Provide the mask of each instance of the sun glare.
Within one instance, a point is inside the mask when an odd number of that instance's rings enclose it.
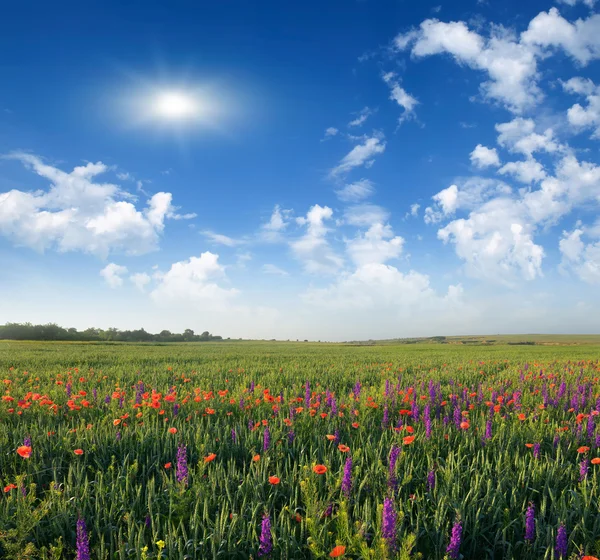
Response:
[[[181,92],[169,91],[160,93],[156,98],[154,102],[154,108],[157,116],[168,120],[177,120],[189,118],[196,116],[199,110],[197,101],[191,96]]]

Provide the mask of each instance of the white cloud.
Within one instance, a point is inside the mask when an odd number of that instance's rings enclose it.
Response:
[[[316,274],[333,274],[343,266],[343,259],[334,252],[326,239],[326,235],[329,231],[324,222],[331,219],[333,215],[332,209],[315,204],[310,209],[305,217],[296,218],[297,224],[306,226],[306,233],[300,238],[291,242],[290,246],[295,257],[301,261],[306,272]]]
[[[124,266],[118,265],[114,263],[110,263],[100,271],[100,274],[111,288],[116,288],[122,286],[123,282],[122,276],[127,273],[127,268]]]
[[[482,168],[493,166],[500,166],[500,160],[495,148],[490,149],[480,144],[478,144],[470,155],[471,162],[475,167]]]
[[[285,277],[289,276],[289,273],[276,265],[267,263],[262,266],[262,269],[263,273],[272,275],[276,275],[280,276]]]
[[[410,206],[410,216],[414,217],[418,217],[418,213],[420,208],[420,204],[416,203],[415,203]]]
[[[216,233],[211,231],[203,231],[201,234],[208,238],[214,243],[224,245],[229,247],[233,247],[241,245],[246,243],[246,240],[240,239],[235,239],[225,235]]]
[[[369,226],[378,223],[383,223],[387,221],[389,217],[389,212],[380,206],[372,204],[358,204],[347,208],[344,212],[344,220],[347,224],[361,227],[362,226]]]
[[[364,166],[369,167],[373,164],[375,156],[384,152],[386,144],[382,136],[378,135],[365,139],[364,143],[356,146],[351,150],[331,172],[331,176],[337,176],[348,172],[356,167]]]
[[[415,107],[419,104],[418,100],[409,94],[405,89],[401,87],[393,72],[390,72],[383,75],[383,79],[390,88],[391,90],[390,95],[390,99],[396,102],[404,110],[400,118],[400,123],[406,120],[414,117],[414,113]]]
[[[502,147],[514,153],[520,153],[530,158],[536,152],[541,151],[549,153],[553,153],[563,150],[563,146],[558,143],[554,137],[554,131],[550,128],[546,129],[542,134],[535,133],[535,122],[531,119],[526,119],[519,117],[509,122],[495,125],[495,128],[498,133],[498,144]]]
[[[394,236],[391,226],[380,223],[375,223],[364,233],[358,233],[356,237],[346,241],[347,251],[350,258],[358,267],[369,264],[381,264],[386,262],[391,259],[398,258],[402,252],[404,240],[401,236]]]
[[[360,126],[365,123],[368,118],[373,112],[369,107],[365,107],[357,114],[356,118],[349,122],[348,125],[350,127],[355,127]]]
[[[589,62],[600,57],[600,14],[594,14],[585,20],[579,19],[572,23],[563,18],[557,8],[552,8],[547,12],[541,12],[531,21],[528,28],[521,36],[521,42],[527,45],[533,45],[544,48],[561,48],[579,63],[585,65]]]
[[[571,232],[563,231],[563,236],[559,243],[559,249],[563,258],[561,266],[564,270],[572,269],[580,279],[590,284],[600,284],[600,241],[595,242],[585,243],[581,238],[584,233],[582,229],[577,228]]]
[[[344,187],[335,191],[339,199],[345,202],[359,202],[372,195],[375,190],[372,181],[365,179],[360,179],[360,180],[350,184],[345,185]]]
[[[339,132],[340,131],[336,128],[334,127],[330,127],[325,130],[325,134],[323,139],[321,139],[321,143],[322,142],[332,137],[336,136]]]
[[[282,233],[288,226],[292,212],[291,210],[283,209],[278,205],[275,205],[269,221],[261,226],[261,230],[259,236],[263,241],[274,242],[282,241]]]
[[[303,295],[304,302],[321,310],[332,312],[339,312],[346,316],[356,316],[356,310],[366,310],[371,317],[394,319],[396,320],[400,317],[416,318],[415,311],[419,316],[428,310],[440,314],[449,306],[453,307],[460,302],[462,290],[461,286],[451,286],[446,296],[439,297],[431,287],[428,276],[414,271],[404,274],[395,267],[379,263],[370,263],[358,267],[354,272],[342,274],[336,282],[325,288],[312,288]]]
[[[511,111],[519,112],[536,104],[542,97],[536,82],[538,74],[535,53],[532,47],[521,42],[507,30],[499,26],[492,27],[491,35],[487,38],[469,29],[466,23],[461,21],[445,23],[435,19],[429,19],[422,22],[419,28],[396,36],[394,43],[397,49],[402,50],[411,49],[412,57],[423,57],[438,54],[448,53],[459,63],[487,73],[489,80],[482,83],[480,88],[483,98],[501,103]]]
[[[546,173],[543,167],[539,162],[532,158],[522,161],[510,162],[506,164],[497,171],[504,176],[506,174],[513,175],[516,179],[525,184],[529,184],[540,181],[546,177]]]
[[[577,130],[590,128],[594,129],[591,138],[600,139],[600,87],[596,86],[591,80],[577,77],[562,83],[564,90],[573,94],[577,94],[585,96],[588,105],[584,107],[578,103],[569,108],[567,112],[568,122]]]
[[[560,3],[565,4],[570,6],[574,6],[578,3],[580,2],[584,4],[590,8],[593,8],[595,4],[596,0],[556,0]]]
[[[218,263],[219,256],[210,252],[204,252],[198,257],[193,256],[184,261],[175,262],[167,272],[155,274],[156,286],[150,293],[151,298],[155,301],[162,304],[188,302],[205,305],[211,308],[216,308],[227,306],[231,300],[237,296],[239,292],[233,288],[226,288],[219,285],[218,280],[226,280],[224,267]]]
[[[132,255],[142,254],[156,249],[166,219],[176,217],[176,209],[171,205],[172,197],[171,193],[160,192],[153,195],[145,208],[138,210],[130,200],[135,198],[115,184],[95,182],[95,177],[109,169],[101,162],[75,167],[69,174],[45,163],[39,158],[30,154],[16,153],[6,157],[19,160],[40,176],[50,181],[50,188],[46,191],[41,190],[30,192],[14,190],[0,194],[0,233],[13,241],[16,245],[29,247],[42,251],[53,247],[62,252],[71,251],[82,251],[95,254],[104,258],[112,252],[122,252]]]
[[[130,280],[140,291],[144,291],[146,286],[151,282],[151,277],[146,273],[135,273],[130,276]]]

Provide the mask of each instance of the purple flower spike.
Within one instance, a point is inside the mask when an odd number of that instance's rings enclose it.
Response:
[[[388,497],[384,501],[382,519],[382,536],[386,541],[390,550],[393,552],[397,549],[396,541],[397,535],[397,515],[394,509],[392,499]]]
[[[261,527],[261,532],[260,536],[258,556],[267,556],[271,552],[273,547],[271,537],[271,526],[270,519],[268,514],[264,514]]]
[[[525,535],[524,537],[526,541],[531,542],[535,541],[535,507],[533,503],[530,503],[527,509],[525,519]]]
[[[350,496],[352,485],[352,481],[351,477],[352,471],[352,457],[348,456],[345,462],[341,487],[342,492],[346,498],[349,498]]]
[[[89,538],[85,521],[84,519],[80,517],[77,522],[76,537],[76,560],[90,560]]]
[[[555,550],[556,554],[559,559],[567,557],[568,551],[568,537],[566,528],[564,524],[561,524],[558,529],[557,533]]]
[[[451,534],[450,542],[446,550],[447,553],[452,560],[457,560],[459,557],[459,551],[461,542],[462,534],[462,525],[461,521],[456,521],[453,526]]]

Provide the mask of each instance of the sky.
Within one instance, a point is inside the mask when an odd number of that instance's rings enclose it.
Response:
[[[61,326],[208,332],[226,337],[335,341],[463,334],[538,333],[598,333],[600,310],[600,15],[595,0],[528,1],[458,0],[364,0],[184,2],[104,2],[22,2],[5,5],[0,23],[0,322],[57,323]]]

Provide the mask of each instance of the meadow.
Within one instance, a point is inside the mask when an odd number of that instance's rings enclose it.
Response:
[[[301,343],[249,343],[125,344],[0,342],[0,379],[4,387],[0,405],[0,557],[11,559],[90,559],[283,558],[568,559],[600,556],[599,474],[600,468],[600,345],[553,346],[417,344],[360,346]]]

